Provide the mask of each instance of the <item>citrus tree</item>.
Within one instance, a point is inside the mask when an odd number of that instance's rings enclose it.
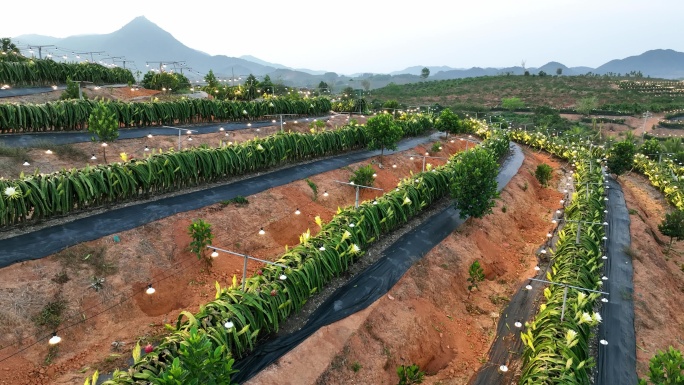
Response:
[[[94,108],[89,117],[88,122],[88,131],[94,134],[91,138],[92,141],[102,143],[104,162],[107,163],[106,156],[106,146],[107,142],[111,142],[117,139],[119,135],[118,126],[119,128],[119,121],[114,111],[105,102],[101,101]]]
[[[440,131],[445,131],[447,139],[449,133],[455,134],[463,132],[463,128],[462,124],[461,119],[448,108],[446,108],[440,112],[438,117],[435,121],[435,128]]]
[[[495,204],[494,200],[498,197],[496,176],[498,175],[498,165],[493,154],[485,149],[479,147],[464,153],[460,161],[455,164],[452,178],[450,184],[451,195],[455,202],[455,207],[460,210],[460,217],[465,218],[469,216],[480,218],[490,213]]]
[[[547,187],[549,182],[552,177],[553,168],[549,164],[543,163],[538,165],[535,171],[535,176],[542,186],[543,187]]]
[[[199,260],[203,260],[207,265],[211,265],[211,259],[205,257],[206,247],[212,244],[213,236],[211,225],[201,219],[196,219],[188,226],[188,233],[192,239],[190,243],[190,251],[196,255]]]
[[[403,134],[401,127],[397,124],[392,116],[388,114],[379,114],[368,119],[364,127],[364,129],[369,140],[368,148],[372,150],[377,149],[381,149],[380,160],[381,165],[383,158],[385,148],[392,150],[396,149],[398,141],[402,138]]]
[[[650,361],[648,377],[649,381],[642,379],[639,380],[639,385],[646,385],[650,384],[657,385],[675,385],[684,384],[684,359],[681,352],[670,346],[667,352],[659,351],[657,353]]]
[[[674,239],[680,240],[684,240],[684,210],[676,209],[671,212],[666,214],[665,218],[658,226],[659,231],[664,235],[670,237],[670,240],[668,248],[668,253],[671,248]]]
[[[67,77],[66,84],[66,88],[60,97],[60,100],[76,99],[80,99],[81,96],[79,91],[80,87],[78,83],[72,80],[71,77]]]
[[[618,176],[632,168],[635,152],[636,154],[636,148],[634,144],[631,140],[626,139],[615,144],[611,149],[608,158],[607,165],[610,172]]]

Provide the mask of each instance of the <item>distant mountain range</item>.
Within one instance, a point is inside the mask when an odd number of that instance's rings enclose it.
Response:
[[[414,66],[387,74],[375,74],[371,73],[344,75],[326,71],[293,68],[280,64],[270,63],[249,55],[234,57],[219,55],[214,56],[185,46],[171,35],[141,15],[115,32],[98,35],[80,35],[60,38],[38,35],[20,35],[12,38],[27,57],[31,55],[27,46],[34,46],[32,54],[37,55],[36,46],[52,45],[44,51],[51,52],[55,60],[62,60],[63,55],[67,56],[67,61],[76,61],[75,55],[130,68],[135,73],[138,69],[143,75],[151,68],[160,68],[164,65],[166,70],[180,71],[192,81],[201,80],[211,69],[218,78],[246,77],[249,73],[259,77],[269,75],[273,81],[296,87],[315,87],[323,80],[336,91],[348,86],[358,89],[368,85],[370,89],[382,87],[390,83],[403,84],[424,81],[419,77],[424,66]],[[537,74],[541,71],[554,76],[560,68],[561,75],[604,74],[623,74],[639,71],[645,76],[656,78],[675,79],[684,78],[684,53],[671,50],[657,49],[635,56],[612,60],[596,68],[584,67],[569,67],[557,62],[550,62],[538,68],[524,68],[520,66],[501,68],[453,68],[446,66],[428,66],[430,73],[428,80],[439,80],[483,76],[494,76],[508,73],[520,75],[527,71],[531,74]],[[101,57],[102,53],[110,56]],[[68,47],[69,53],[63,47]]]

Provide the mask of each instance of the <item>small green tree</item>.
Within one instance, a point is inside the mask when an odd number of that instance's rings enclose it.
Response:
[[[463,132],[463,125],[461,119],[448,108],[443,109],[435,121],[435,128],[439,131],[444,131],[447,139],[449,133],[456,134]]]
[[[74,82],[70,77],[67,77],[66,82],[66,87],[65,91],[61,95],[59,100],[77,99],[81,98],[80,97],[80,91],[79,93],[80,88],[78,82]]]
[[[679,241],[684,240],[684,210],[676,209],[671,212],[666,214],[664,219],[658,226],[659,231],[664,235],[670,237],[670,240],[668,248],[668,252],[670,251],[672,244],[675,239]]]
[[[498,174],[498,165],[491,152],[482,148],[476,148],[471,151],[463,153],[461,160],[454,165],[454,171],[450,186],[451,197],[455,200],[455,207],[460,210],[460,217],[465,218],[469,216],[480,218],[492,212],[492,209],[495,205],[495,200],[499,195],[497,191],[497,183],[496,178]]]
[[[658,351],[650,361],[648,377],[648,382],[644,379],[639,379],[639,385],[646,385],[650,384],[657,385],[680,385],[684,384],[684,359],[681,352],[670,346],[666,352]]]
[[[547,187],[550,180],[552,176],[553,169],[549,164],[543,163],[538,165],[535,171],[535,177],[540,183],[543,187]]]
[[[119,135],[119,122],[116,114],[105,102],[101,101],[93,108],[88,120],[88,131],[94,135],[90,138],[94,142],[99,142],[103,143],[102,149],[103,147],[104,162],[107,163],[106,154],[106,143],[111,142],[117,139]]]
[[[357,185],[368,186],[372,186],[374,182],[375,178],[374,176],[375,172],[371,165],[367,165],[357,168],[359,169],[355,170],[349,180],[351,182]]]
[[[425,67],[421,70],[421,75],[419,76],[423,79],[427,79],[429,77],[430,73],[430,72],[429,68]]]
[[[396,100],[388,100],[383,103],[382,107],[388,109],[398,109],[400,106],[399,102]]]
[[[517,109],[523,108],[525,107],[525,103],[520,98],[516,97],[511,97],[507,98],[503,98],[502,101],[502,107],[510,111],[513,111]]]
[[[207,246],[212,244],[213,236],[210,224],[201,219],[197,219],[192,222],[188,228],[188,232],[191,237],[190,247],[190,251],[196,255],[198,259],[203,260],[207,265],[211,265],[211,259],[206,257],[206,250]]]
[[[409,366],[402,365],[397,368],[397,373],[399,377],[398,385],[405,385],[422,384],[424,376],[424,372],[420,370],[419,365],[413,364]]]
[[[385,148],[392,150],[396,149],[398,141],[403,137],[403,129],[397,124],[392,116],[388,114],[379,114],[368,119],[364,127],[364,129],[369,140],[368,147],[370,150],[381,149],[380,162],[382,164],[384,152]]]
[[[635,144],[630,140],[626,139],[614,145],[609,152],[607,166],[611,173],[615,174],[617,179],[617,177],[627,171],[631,169],[633,165],[633,161],[636,150]]]
[[[485,277],[484,272],[478,260],[476,260],[469,266],[469,277],[466,279],[469,283],[468,288],[469,294],[473,290],[478,288],[478,283],[483,281]]]

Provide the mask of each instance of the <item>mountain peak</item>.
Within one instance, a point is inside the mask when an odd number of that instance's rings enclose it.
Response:
[[[131,30],[152,29],[157,29],[161,30],[161,28],[142,15],[135,18],[123,26],[119,31],[124,30]]]

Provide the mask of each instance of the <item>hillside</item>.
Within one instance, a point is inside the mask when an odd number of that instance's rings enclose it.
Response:
[[[372,91],[372,97],[381,101],[396,100],[405,105],[412,106],[439,104],[446,107],[471,108],[475,109],[500,107],[503,98],[519,97],[526,105],[531,107],[544,105],[556,108],[574,108],[580,99],[591,97],[597,97],[598,107],[611,104],[623,104],[627,105],[642,104],[652,111],[655,104],[672,105],[684,105],[684,84],[680,82],[662,81],[653,84],[655,79],[647,79],[587,76],[507,76],[483,76],[463,79],[443,80],[434,80],[402,85],[394,84]],[[630,82],[651,83],[648,88],[627,86]]]
[[[201,80],[210,69],[220,78],[252,74],[258,77],[268,75],[288,86],[315,87],[323,80],[338,91],[348,86],[358,89],[362,88],[359,80],[365,79],[369,81],[368,88],[373,89],[383,87],[391,83],[402,84],[421,82],[420,71],[424,66],[413,66],[386,74],[359,73],[345,75],[319,69],[295,69],[283,64],[271,63],[249,55],[234,58],[229,53],[213,56],[187,46],[142,15],[112,33],[95,35],[79,35],[60,38],[32,34],[17,36],[13,38],[24,54],[30,56],[39,53],[30,51],[29,46],[50,45],[54,47],[43,49],[42,57],[52,53],[54,60],[78,61],[87,59],[115,64],[144,73],[165,63],[168,69],[182,72],[191,80]],[[610,74],[642,73],[646,77],[673,79],[684,78],[684,69],[681,65],[684,53],[668,50],[651,50],[638,55],[613,60],[594,69],[586,66],[570,67],[553,60],[537,68],[525,68],[518,66],[499,68],[455,68],[444,65],[427,66],[431,70],[430,80],[443,80],[487,76],[498,76],[503,74],[522,75],[526,70],[531,74],[547,73],[554,76],[559,68],[563,75]]]

